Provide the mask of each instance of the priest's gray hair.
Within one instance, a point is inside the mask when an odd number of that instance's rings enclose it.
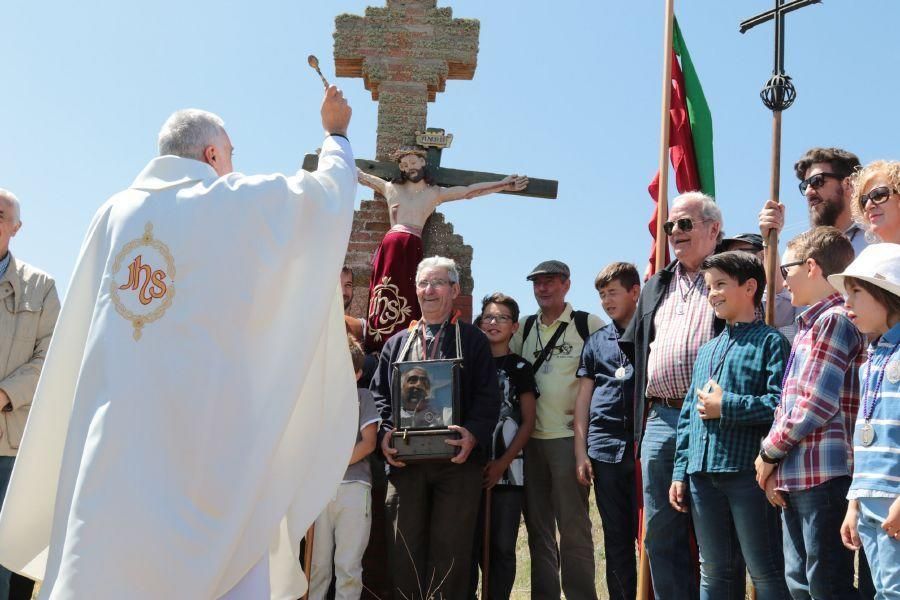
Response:
[[[456,262],[452,259],[440,256],[433,256],[424,259],[418,264],[416,274],[416,281],[418,281],[420,273],[427,269],[438,268],[447,270],[449,279],[451,283],[459,283],[459,274]]]
[[[722,213],[714,198],[708,195],[698,191],[692,191],[681,194],[674,199],[672,205],[683,203],[699,203],[700,207],[700,215],[702,219],[718,223],[720,225],[718,237],[720,242],[724,235],[724,226]]]
[[[1,188],[0,189],[0,198],[6,199],[12,206],[16,224],[20,224],[21,222],[20,204],[18,199],[11,191]]]
[[[171,155],[203,161],[204,157],[204,150],[215,142],[221,135],[225,134],[224,122],[218,115],[199,109],[182,109],[172,114],[163,125],[158,135],[158,148],[160,156]]]

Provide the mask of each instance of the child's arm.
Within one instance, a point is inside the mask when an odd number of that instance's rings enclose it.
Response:
[[[773,425],[767,437],[763,440],[762,447],[766,455],[774,459],[782,458],[803,439],[826,423],[841,410],[841,393],[847,369],[853,368],[853,362],[864,342],[858,331],[844,315],[831,314],[814,324],[811,334],[813,339],[809,353],[797,376],[797,398],[791,410],[783,414]]]
[[[521,392],[519,396],[520,407],[522,415],[522,422],[513,439],[502,456],[487,464],[483,480],[486,489],[494,486],[514,459],[524,447],[530,438],[535,428],[536,412],[536,399],[533,392]]]
[[[584,376],[578,379],[579,383],[575,406],[573,423],[576,467],[576,477],[582,485],[590,486],[593,479],[591,462],[587,454],[587,437],[589,410],[591,399],[595,385],[593,377]]]
[[[374,451],[376,444],[377,433],[376,428],[377,422],[373,421],[365,425],[361,431],[361,439],[355,445],[349,463],[351,465],[361,461]]]
[[[764,360],[766,360],[765,371],[766,392],[761,395],[737,394],[723,389],[720,423],[722,428],[737,426],[768,425],[772,423],[774,412],[780,401],[782,380],[790,350],[786,339],[780,334],[773,332],[765,338],[765,346],[762,350]]]

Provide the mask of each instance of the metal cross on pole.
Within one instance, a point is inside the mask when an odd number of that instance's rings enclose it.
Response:
[[[784,69],[784,35],[785,15],[808,5],[820,3],[822,0],[795,0],[788,2],[784,0],[775,0],[775,8],[745,20],[740,25],[740,32],[744,33],[756,26],[771,20],[775,20],[774,53],[774,64],[773,73],[760,94],[762,101],[773,113],[773,127],[770,199],[780,203],[781,113],[792,105],[796,97],[796,89]],[[778,248],[777,232],[773,229],[769,231],[766,243],[766,256],[765,260],[767,283],[766,322],[770,324],[774,322],[776,267]]]

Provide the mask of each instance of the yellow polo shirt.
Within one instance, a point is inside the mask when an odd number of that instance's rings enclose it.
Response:
[[[534,364],[541,351],[541,347],[549,342],[562,322],[568,323],[566,329],[556,342],[546,361],[539,367],[535,377],[540,396],[537,401],[536,427],[532,437],[539,439],[554,439],[574,436],[572,425],[575,402],[579,385],[576,375],[584,344],[572,319],[572,307],[568,302],[559,318],[549,325],[543,325],[539,314],[526,340],[521,339],[526,318],[520,319],[518,330],[510,342],[511,350]],[[605,325],[598,315],[588,314],[588,330],[592,334]]]

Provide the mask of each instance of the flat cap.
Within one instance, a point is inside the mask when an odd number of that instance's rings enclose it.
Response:
[[[721,242],[721,248],[728,248],[733,243],[745,243],[751,245],[757,251],[763,250],[763,239],[760,234],[752,233],[742,233],[729,238],[724,238]]]
[[[526,280],[532,280],[539,275],[559,275],[568,278],[570,275],[570,268],[564,263],[557,260],[549,260],[540,263],[527,275]]]

